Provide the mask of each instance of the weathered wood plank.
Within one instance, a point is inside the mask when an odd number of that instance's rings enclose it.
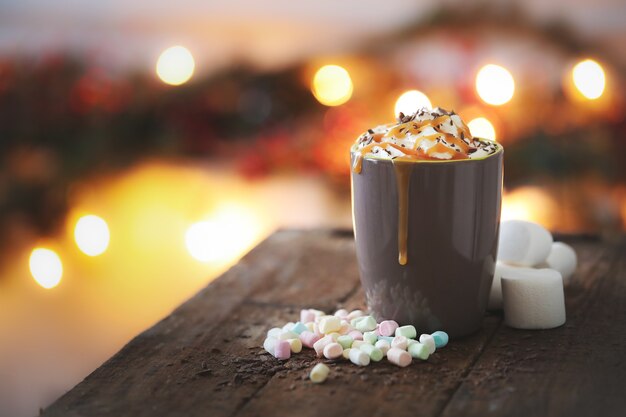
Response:
[[[292,318],[299,312],[295,306],[313,305],[322,308],[329,308],[349,296],[357,286],[358,277],[354,259],[354,245],[350,236],[339,236],[329,231],[309,232],[284,231],[274,234],[244,258],[233,268],[152,328],[135,338],[117,354],[43,412],[48,416],[100,416],[207,415],[209,409],[212,416],[230,415],[271,378],[279,370],[286,368],[257,354],[263,336],[268,328]],[[282,288],[292,289],[286,298]],[[311,281],[305,284],[293,283],[303,279]],[[314,268],[316,262],[327,268]]]
[[[561,328],[543,331],[521,331],[502,326],[443,412],[442,416],[484,416],[488,415],[527,416],[531,415],[552,416],[623,416],[626,412],[626,305],[626,259],[625,244],[603,251],[599,244],[574,243],[579,255],[581,267],[566,293],[567,323]]]

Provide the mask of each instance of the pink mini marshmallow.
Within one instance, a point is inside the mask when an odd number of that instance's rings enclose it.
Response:
[[[309,348],[313,348],[315,342],[317,342],[320,338],[321,337],[317,335],[312,332],[308,331],[303,331],[299,336],[300,340],[301,340],[303,345]]]
[[[395,347],[391,347],[387,352],[387,357],[390,362],[400,367],[405,367],[411,364],[412,360],[411,355],[406,351]]]
[[[304,323],[305,324],[309,322],[314,322],[315,320],[316,314],[315,316],[314,312],[309,309],[302,309],[300,313],[300,322]]]
[[[381,336],[394,336],[395,332],[395,330],[399,327],[398,323],[392,320],[385,320],[380,323],[378,329]]]
[[[348,333],[348,335],[354,339],[352,340],[363,340],[363,333],[357,330],[353,330]]]
[[[328,359],[335,359],[341,357],[343,354],[343,348],[340,344],[335,342],[332,342],[328,344],[323,348],[323,355]]]
[[[281,360],[285,360],[290,358],[291,354],[291,348],[289,343],[285,340],[278,340],[274,347],[274,355],[277,359]]]
[[[402,350],[406,350],[408,345],[408,340],[406,337],[402,336],[396,336],[392,339],[391,346],[394,348],[398,348]]]
[[[320,339],[316,342],[314,343],[313,348],[316,352],[316,355],[319,357],[323,356],[323,353],[325,346],[329,344],[334,342],[333,337],[329,335]]]

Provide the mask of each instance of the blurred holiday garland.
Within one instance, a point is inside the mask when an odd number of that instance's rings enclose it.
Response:
[[[355,123],[362,130],[359,115],[365,108],[353,103],[328,111],[314,99],[302,78],[302,65],[274,72],[259,72],[248,66],[235,67],[179,88],[168,88],[157,82],[150,73],[115,75],[79,58],[65,55],[47,55],[39,59],[15,57],[0,60],[0,139],[2,148],[0,174],[0,225],[5,232],[3,242],[12,240],[11,230],[29,227],[42,234],[53,233],[60,224],[67,209],[68,189],[78,178],[121,168],[148,156],[161,155],[209,156],[234,158],[246,175],[257,176],[278,169],[316,170],[341,184],[347,184],[347,163],[329,160],[330,149],[353,140]],[[507,183],[512,186],[528,180],[529,175],[563,177],[592,171],[611,181],[622,181],[626,178],[623,157],[626,153],[622,139],[626,129],[623,117],[609,122],[593,123],[555,135],[539,130],[507,147]],[[485,4],[462,9],[445,7],[392,36],[369,42],[362,56],[376,56],[393,44],[398,44],[433,29],[468,30],[478,27],[495,31],[517,29],[540,36],[571,54],[594,49],[578,40],[566,26],[558,24],[538,27],[513,8],[500,9]],[[600,148],[586,140],[589,136],[605,138]]]

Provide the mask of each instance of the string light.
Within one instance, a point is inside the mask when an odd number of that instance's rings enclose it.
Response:
[[[483,117],[478,117],[468,122],[468,126],[472,135],[476,137],[491,140],[496,140],[496,134],[495,129],[493,125],[487,118]]]
[[[96,256],[105,252],[109,244],[110,234],[108,226],[105,220],[95,215],[88,215],[80,218],[77,222],[74,231],[74,236],[76,244],[82,252],[89,256]]]
[[[488,64],[481,68],[477,74],[476,79],[476,89],[479,96],[482,100],[488,104],[496,106],[505,104],[511,100],[514,94],[515,88],[515,83],[512,75],[507,69],[501,66],[492,64]]]
[[[586,59],[575,65],[572,71],[572,79],[577,90],[586,98],[590,100],[595,100],[602,96],[605,88],[605,73],[601,65],[595,61],[590,59]]]
[[[350,75],[346,69],[338,65],[325,65],[318,70],[314,76],[311,88],[314,96],[321,104],[328,106],[337,106],[345,103],[351,98],[353,91],[353,84]]]
[[[182,46],[173,46],[162,52],[157,61],[156,68],[156,72],[159,78],[166,84],[177,86],[185,83],[192,77],[195,67],[194,58],[189,50]]]
[[[61,280],[63,272],[63,267],[60,257],[52,250],[44,248],[35,248],[31,253],[29,261],[30,272],[37,283],[44,288],[49,289],[57,286]]]
[[[420,91],[416,90],[409,90],[400,95],[397,100],[395,104],[394,111],[396,118],[399,114],[401,112],[405,114],[413,114],[419,109],[423,107],[430,109],[433,107],[429,99],[425,94]]]

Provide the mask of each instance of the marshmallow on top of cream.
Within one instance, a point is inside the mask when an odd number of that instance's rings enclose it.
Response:
[[[381,125],[369,130],[358,138],[353,150],[359,153],[363,157],[371,156],[385,159],[422,160],[442,160],[480,159],[495,153],[499,148],[495,142],[472,137],[468,127],[456,113],[439,108],[432,109],[422,108],[411,115],[399,114],[396,123]]]

